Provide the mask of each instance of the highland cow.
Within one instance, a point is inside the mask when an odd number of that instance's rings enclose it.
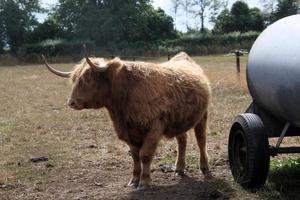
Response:
[[[185,168],[185,154],[187,142],[187,137],[186,133],[189,129],[194,128],[197,141],[200,151],[200,168],[206,178],[210,176],[206,146],[206,136],[208,108],[210,93],[210,88],[208,80],[200,66],[195,63],[186,53],[181,52],[172,58],[170,61],[158,64],[142,62],[137,62],[123,61],[118,58],[108,60],[97,58],[89,58],[87,55],[84,60],[71,72],[65,72],[59,71],[53,68],[44,60],[48,69],[55,74],[64,77],[71,78],[73,84],[73,88],[68,103],[69,107],[77,110],[93,108],[94,109],[105,108],[108,110],[118,137],[129,145],[130,150],[133,160],[133,174],[131,179],[127,185],[140,188],[147,188],[150,183],[150,167],[157,145],[162,137],[171,138],[176,137],[178,144],[177,156],[175,173],[179,175],[183,175]]]

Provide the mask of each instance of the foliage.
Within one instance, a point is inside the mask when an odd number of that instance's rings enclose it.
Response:
[[[27,43],[38,43],[45,40],[49,39],[66,38],[64,32],[62,28],[58,26],[58,24],[53,19],[49,18],[42,23],[39,23],[37,27],[33,30],[31,34],[28,36]]]
[[[272,160],[270,164],[270,169],[269,178],[268,180],[271,185],[274,185],[275,189],[276,189],[284,193],[288,200],[289,199],[299,199],[299,196],[298,189],[300,185],[300,159],[293,157],[295,158],[291,158],[282,160]]]
[[[191,12],[192,0],[179,0],[181,1],[180,6],[183,10],[185,14],[185,23],[186,29],[189,29],[189,13]]]
[[[239,32],[235,32],[224,34],[213,34],[207,30],[206,32],[200,32],[196,30],[190,30],[189,34],[180,34],[177,38],[166,40],[156,43],[150,43],[146,41],[141,41],[129,42],[125,41],[118,43],[111,42],[106,46],[99,48],[92,40],[71,40],[59,39],[45,40],[41,42],[33,44],[26,44],[22,46],[18,52],[18,56],[24,61],[32,62],[40,62],[40,54],[42,53],[50,57],[72,56],[73,59],[77,59],[82,57],[82,44],[86,43],[90,52],[90,55],[105,57],[119,56],[131,59],[132,56],[158,56],[174,54],[180,51],[185,51],[192,55],[220,54],[227,53],[234,49],[250,49],[253,43],[258,36],[260,32],[249,32],[243,33]]]
[[[216,53],[222,53],[235,48],[249,48],[258,34],[271,22],[285,16],[297,13],[299,9],[300,0],[263,0],[268,9],[266,14],[257,8],[251,8],[243,1],[237,1],[233,4],[231,9],[223,9],[218,16],[220,7],[227,4],[225,0],[172,0],[173,10],[176,17],[178,11],[184,11],[186,18],[187,33],[183,34],[175,31],[172,17],[168,16],[162,9],[154,9],[150,0],[132,0],[128,1],[118,0],[60,0],[43,23],[38,23],[33,13],[43,11],[39,4],[39,0],[1,0],[0,5],[0,53],[3,53],[3,47],[9,46],[12,53],[19,56],[27,56],[26,52],[30,55],[45,52],[51,55],[63,55],[67,53],[75,55],[82,49],[78,41],[90,41],[97,52],[105,53],[111,55],[134,55],[162,53],[175,52],[179,50],[185,50],[191,53],[207,54]],[[189,26],[188,20],[191,15],[198,16],[201,22],[201,30]],[[209,19],[215,24],[212,31],[208,30],[204,24]],[[65,52],[62,48],[66,48]]]
[[[164,11],[163,10],[159,8],[159,9],[151,11],[149,16],[147,28],[148,29],[147,34],[145,37],[146,41],[155,41],[173,38],[177,35],[176,34],[173,28],[173,21],[172,17],[166,15]]]
[[[278,3],[273,14],[272,13],[273,19],[273,21],[275,21],[284,17],[292,15],[297,14],[300,8],[300,1],[298,0],[278,0]]]
[[[193,0],[193,12],[197,15],[195,16],[199,16],[201,24],[201,29],[199,30],[203,31],[205,26],[204,27],[205,20],[207,16],[212,16],[212,19],[219,11],[219,10],[223,4],[222,1],[218,0]]]
[[[228,9],[224,9],[217,17],[215,21],[215,23],[214,27],[213,32],[220,33],[227,33],[234,29],[233,26],[234,26],[231,13],[230,12]]]
[[[21,47],[18,52],[18,56],[22,58],[26,61],[32,62],[36,62],[40,60],[40,55],[43,54],[49,57],[73,55],[80,55],[82,52],[82,44],[86,44],[88,49],[92,51],[95,47],[95,44],[91,41],[84,41],[80,40],[68,41],[61,39],[57,39],[53,40],[49,39],[45,40],[38,43],[30,44],[26,44]]]
[[[169,39],[176,37],[176,33],[173,24],[173,19],[169,16],[161,9],[154,9],[149,0],[133,0],[129,1],[117,0],[113,1],[109,0],[97,1],[99,0],[60,0],[47,19],[42,23],[38,23],[34,17],[33,12],[38,12],[42,11],[39,5],[39,0],[30,1],[24,0],[5,0],[0,2],[0,54],[5,44],[9,45],[13,54],[17,54],[17,52],[24,52],[24,49],[40,49],[40,45],[42,41],[50,39],[52,40],[61,39],[69,44],[71,41],[86,40],[95,42],[97,46],[113,48],[124,47],[124,44],[130,44],[140,42],[144,43],[155,44],[160,40]],[[62,53],[59,50],[58,54]]]
[[[234,32],[223,34],[213,34],[208,32],[204,33],[194,31],[187,34],[182,34],[179,38],[172,40],[167,41],[165,45],[169,47],[169,49],[174,49],[172,48],[184,50],[190,54],[208,54],[227,53],[234,49],[250,49],[253,43],[260,33],[253,31],[243,33],[239,32]]]
[[[216,33],[226,33],[236,31],[244,32],[253,31],[262,31],[264,28],[264,18],[262,12],[257,8],[252,8],[250,9],[246,3],[242,1],[236,1],[232,6],[230,13],[228,9],[224,9],[216,19],[215,21],[215,25],[213,31]]]
[[[239,31],[243,32],[247,31],[248,28],[250,24],[250,20],[251,18],[250,14],[250,10],[248,6],[245,2],[241,1],[237,1],[232,5],[231,12],[233,23],[233,30],[230,31]]]
[[[252,8],[251,10],[250,8],[250,23],[249,21],[250,29],[253,31],[262,31],[265,27],[265,22],[264,22],[265,20],[263,14],[260,9],[256,8]]]
[[[5,34],[5,29],[3,15],[1,13],[2,13],[0,9],[0,55],[1,54],[4,52],[3,47],[4,49],[6,39]]]
[[[18,48],[25,42],[27,36],[33,28],[33,27],[37,25],[37,22],[33,14],[33,12],[41,11],[39,1],[37,0],[28,1],[24,0],[2,0],[0,3],[0,27],[1,33],[0,40],[1,40],[0,44],[0,48],[4,46],[7,42],[10,45],[12,53],[16,53]]]
[[[265,14],[264,12],[266,24],[268,25],[284,17],[292,15],[299,13],[300,9],[300,0],[262,0],[266,3],[264,4],[265,10]]]
[[[181,0],[171,0],[172,10],[173,13],[174,11],[174,17],[173,15],[174,19],[174,23],[175,25],[177,21],[177,17],[178,11],[179,9],[181,4]]]
[[[55,10],[53,16],[55,20],[59,23],[59,26],[65,29],[67,35],[73,38],[89,39],[95,41],[98,46],[107,46],[111,41],[117,44],[123,41],[131,42],[138,41],[154,41],[160,38],[171,37],[175,35],[172,18],[166,15],[162,9],[156,10],[152,7],[149,0],[140,0],[126,1],[120,0],[112,1],[108,0],[100,1],[92,0],[88,1],[76,0],[60,0],[58,5]]]

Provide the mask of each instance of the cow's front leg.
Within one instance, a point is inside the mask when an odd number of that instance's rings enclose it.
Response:
[[[139,152],[140,148],[132,146],[130,146],[130,152],[133,159],[133,172],[132,177],[128,184],[128,186],[137,188],[139,184],[141,172],[141,163],[139,155]]]
[[[150,176],[151,168],[151,163],[156,149],[160,139],[162,135],[162,126],[159,122],[155,122],[157,123],[154,123],[151,129],[147,134],[143,141],[143,144],[141,148],[139,153],[142,164],[142,171],[140,179],[140,181],[138,189],[144,189],[149,188],[151,180]]]

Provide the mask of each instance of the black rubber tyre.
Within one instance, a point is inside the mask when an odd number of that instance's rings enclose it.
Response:
[[[235,181],[245,188],[253,188],[262,186],[265,182],[267,178],[269,169],[270,158],[269,151],[269,145],[267,135],[262,121],[259,116],[251,113],[240,114],[240,115],[236,117],[230,131],[228,147],[229,158],[230,168]]]

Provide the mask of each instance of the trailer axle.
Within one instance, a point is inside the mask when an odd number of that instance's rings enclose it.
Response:
[[[285,154],[292,153],[300,153],[300,147],[280,147],[278,148],[274,147],[270,147],[269,150],[270,155],[272,156],[276,156],[278,154],[283,154],[287,153]]]

